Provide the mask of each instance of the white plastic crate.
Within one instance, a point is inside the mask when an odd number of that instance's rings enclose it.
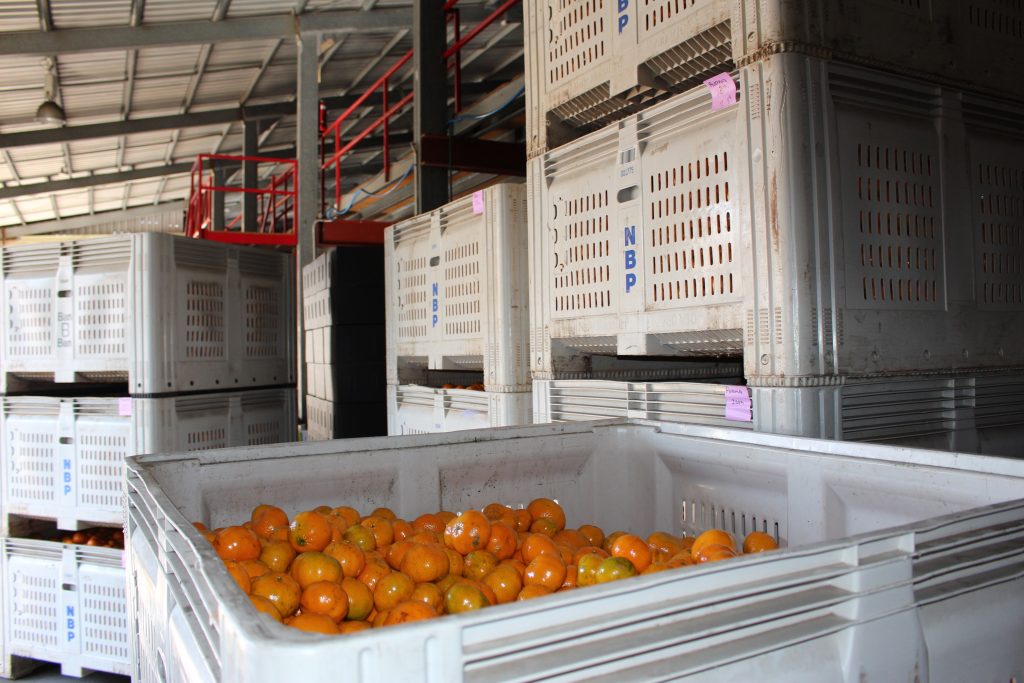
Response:
[[[484,372],[483,382],[489,391],[521,392],[529,389],[528,267],[525,186],[521,184],[498,184],[430,212],[398,223],[385,230],[388,384],[409,382],[405,365],[434,370],[473,370]]]
[[[448,681],[641,680],[692,675],[695,680],[821,681],[901,680],[946,681],[969,669],[971,680],[1008,680],[1024,671],[1019,639],[1024,619],[1024,463],[1012,460],[800,439],[685,425],[622,423],[538,426],[392,439],[372,439],[178,456],[147,456],[130,461],[128,477],[130,573],[156,571],[150,586],[171,575],[165,605],[140,603],[139,613],[170,608],[172,625],[165,642],[139,645],[171,651],[166,680],[187,680],[275,681],[293,677],[300,663],[304,681],[334,681],[337,661],[359,662],[355,680]],[[647,576],[456,616],[340,638],[298,634],[256,614],[191,521],[217,526],[248,516],[255,485],[292,513],[331,500],[367,509],[385,504],[407,519],[430,509],[463,510],[497,500],[518,504],[542,495],[557,498],[568,510],[570,526],[589,520],[605,528],[666,529],[680,534],[718,525],[742,534],[755,527],[777,532],[785,547],[780,552]],[[140,545],[157,561],[139,562]]]
[[[1024,34],[1024,8],[1018,3],[995,0],[912,2],[861,2],[848,4],[751,0],[526,0],[524,9],[526,41],[528,148],[535,153],[554,148],[571,136],[564,129],[586,130],[639,110],[653,99],[699,84],[705,78],[777,52],[796,52],[883,67],[888,70],[1019,97],[1024,96],[1024,85],[1016,75],[1024,62],[1019,46]]]
[[[294,281],[291,258],[286,254],[152,233],[3,248],[0,258],[3,296],[0,387],[4,392],[18,388],[18,380],[66,382],[127,382],[131,394],[152,394],[286,384],[294,381]]]
[[[123,462],[127,456],[144,453],[183,451],[295,441],[296,437],[295,398],[294,389],[284,388],[148,399],[16,397],[3,397],[0,424],[4,510],[2,529],[8,530],[8,514],[56,520],[59,528],[72,530],[98,524],[119,524],[123,522]]]
[[[743,354],[745,375],[753,385],[829,384],[834,376],[1016,366],[1024,362],[1024,273],[1019,266],[1024,249],[1011,238],[1019,223],[1024,132],[1019,125],[1024,107],[1013,108],[909,80],[799,55],[774,55],[739,71],[740,103],[714,112],[707,89],[696,89],[530,161],[532,370],[536,379],[556,379],[592,354],[635,356]]]
[[[946,375],[852,379],[838,385],[802,388],[738,387],[727,389],[728,382],[633,382],[598,380],[539,380],[534,382],[534,420],[538,423],[590,420],[625,417],[751,429],[764,432],[855,441],[869,441],[995,455],[1024,457],[1024,376],[1019,371],[973,375]],[[727,391],[742,391],[750,403],[747,411],[727,410]]]
[[[65,675],[80,676],[89,671],[102,671],[126,675],[130,673],[127,586],[121,550],[65,544],[51,541],[7,538],[0,540],[4,556],[4,625],[8,654],[59,663]]]
[[[495,392],[460,389],[444,389],[413,385],[387,385],[388,433],[392,435],[412,435],[530,424],[532,420],[532,392]]]
[[[307,332],[327,327],[345,325],[382,325],[384,321],[383,246],[355,246],[329,249],[303,268],[303,327]]]
[[[387,405],[383,396],[378,400],[369,400],[336,402],[309,395],[306,396],[306,411],[308,439],[315,441],[345,438],[372,436],[381,436],[387,433]]]

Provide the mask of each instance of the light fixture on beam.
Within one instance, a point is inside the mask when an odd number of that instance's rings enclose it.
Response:
[[[46,71],[44,93],[44,101],[37,109],[35,117],[36,121],[43,124],[63,126],[67,121],[66,114],[61,105],[56,102],[57,86],[57,77],[55,61],[51,58],[47,58],[42,62]]]

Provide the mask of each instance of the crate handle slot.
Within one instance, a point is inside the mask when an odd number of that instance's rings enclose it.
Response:
[[[630,202],[636,200],[639,196],[639,185],[633,185],[619,190],[617,194],[617,200],[620,204]]]

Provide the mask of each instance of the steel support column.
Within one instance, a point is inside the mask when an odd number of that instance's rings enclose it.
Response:
[[[225,192],[212,192],[212,220],[213,230],[222,231],[225,229]],[[227,176],[223,165],[214,159],[214,185],[218,187],[224,187]]]
[[[417,166],[415,170],[416,204],[417,214],[429,211],[446,203],[448,199],[448,168],[424,167],[421,140],[424,135],[443,135],[447,133],[447,73],[443,56],[446,46],[447,30],[442,2],[438,0],[414,0],[413,8],[414,124],[414,141],[417,153]]]
[[[298,167],[298,215],[296,255],[296,345],[299,415],[305,420],[306,375],[304,354],[302,268],[315,258],[315,224],[319,207],[319,185],[320,169],[319,146],[319,127],[318,36],[305,34],[297,40],[298,45],[297,68],[296,147]]]
[[[253,157],[258,155],[259,122],[255,120],[246,120],[243,124],[243,157]],[[243,229],[247,232],[255,232],[257,227],[257,194],[248,192],[243,194]],[[255,189],[258,185],[258,164],[253,161],[244,161],[243,166],[243,189]]]

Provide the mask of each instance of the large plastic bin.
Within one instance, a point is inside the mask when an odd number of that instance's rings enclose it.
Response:
[[[1024,85],[1016,75],[1024,62],[1019,46],[1024,34],[1024,10],[1019,3],[995,0],[911,2],[874,2],[839,3],[772,0],[529,0],[524,3],[528,94],[528,148],[536,152],[554,148],[567,139],[566,128],[586,130],[634,112],[652,100],[700,83],[703,79],[776,52],[794,52],[871,65],[932,80],[1024,98]]]
[[[441,370],[473,370],[484,373],[483,382],[489,391],[521,392],[530,390],[529,362],[528,271],[525,185],[519,184],[498,184],[429,212],[395,224],[385,230],[388,384],[411,382],[409,373],[420,369]]]
[[[337,680],[337,662],[351,662],[350,678],[362,681],[650,680],[691,676],[696,680],[808,681],[947,680],[1009,680],[1024,670],[1024,651],[1018,645],[1024,617],[1024,465],[1014,460],[772,436],[696,426],[623,422],[612,424],[566,424],[384,439],[132,458],[127,476],[129,561],[133,590],[141,601],[131,613],[167,626],[152,640],[138,627],[138,662],[162,680],[280,681],[300,675],[311,683]],[[328,502],[368,509],[385,504],[407,519],[425,510],[478,508],[497,499],[516,506],[545,495],[564,504],[570,527],[589,520],[607,529],[694,531],[717,525],[740,533],[762,527],[777,533],[786,547],[780,552],[648,576],[344,638],[298,634],[257,615],[191,521],[217,526],[249,516],[255,488],[291,513]]]
[[[292,387],[160,398],[61,398],[28,396],[3,398],[0,419],[0,443],[4,508],[2,530],[8,532],[8,514],[56,520],[59,528],[72,530],[97,524],[123,524],[123,462],[127,456],[144,453],[173,452],[248,445],[255,446],[296,440],[295,395]]]
[[[392,435],[405,435],[435,433],[530,424],[532,420],[531,412],[533,400],[531,392],[501,392],[435,388],[411,384],[387,386],[388,433]]]
[[[304,329],[308,331],[326,327],[345,325],[384,325],[384,263],[383,246],[352,246],[329,249],[303,268],[303,293]]]
[[[129,653],[129,621],[126,578],[122,550],[65,544],[43,540],[0,538],[3,557],[3,619],[6,638],[6,657],[17,656],[59,663],[64,674],[79,677],[91,670],[127,675],[131,672]]]
[[[835,383],[834,377],[1019,366],[1024,362],[1024,273],[1018,268],[1024,249],[1012,236],[1019,211],[1024,109],[877,72],[795,54],[777,54],[739,70],[740,103],[714,112],[706,88],[695,89],[532,160],[528,166],[530,198],[532,367],[534,379],[555,379],[593,354],[639,356],[743,354],[745,378],[756,386],[802,386]]]
[[[0,276],[4,302],[0,315],[3,333],[0,339],[0,392],[20,389],[20,380],[54,382],[128,382],[129,393],[141,395],[278,385],[294,382],[294,281],[292,261],[287,254],[154,233],[147,233],[4,248],[0,255]]]
[[[821,438],[874,442],[1024,458],[1024,376],[1018,371],[977,374],[891,377],[849,380],[837,385],[804,388],[740,387],[734,382],[654,382],[594,380],[537,380],[534,384],[534,421],[538,423],[592,420],[625,417],[751,429],[764,432]],[[742,391],[749,402],[747,411],[726,409],[729,392]]]

